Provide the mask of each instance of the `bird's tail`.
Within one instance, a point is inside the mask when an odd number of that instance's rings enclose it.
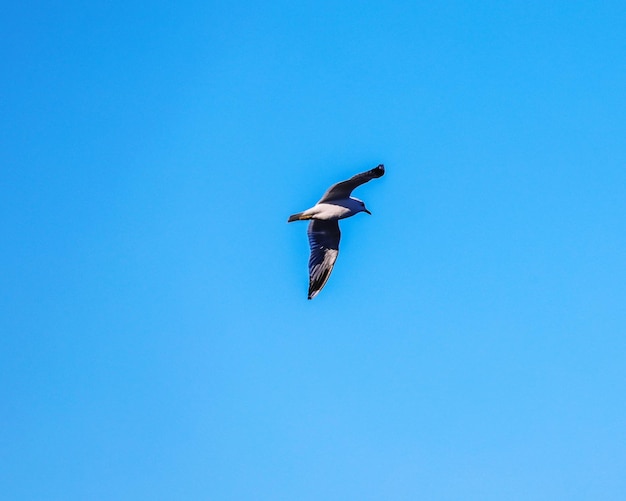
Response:
[[[288,219],[288,222],[291,222],[301,220],[305,220],[310,219],[310,216],[303,216],[304,213],[302,212],[291,215]]]

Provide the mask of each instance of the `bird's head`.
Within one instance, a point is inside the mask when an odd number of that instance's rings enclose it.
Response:
[[[366,207],[363,201],[354,197],[350,197],[356,202],[356,212],[365,212],[370,215],[371,215],[371,213]]]

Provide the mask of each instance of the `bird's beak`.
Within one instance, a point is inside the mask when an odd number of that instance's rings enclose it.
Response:
[[[365,208],[364,211],[365,212],[370,215],[372,215],[372,214],[369,210]]]

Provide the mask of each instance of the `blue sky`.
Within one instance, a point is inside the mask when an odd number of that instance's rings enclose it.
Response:
[[[41,500],[321,500],[622,500],[626,498],[626,231],[626,71],[626,13],[621,2],[178,2],[111,2],[102,6],[69,1],[61,3],[15,2],[2,8],[0,221],[2,225],[0,319],[0,483],[7,500]],[[306,300],[308,247],[304,223],[286,224],[287,215],[311,206],[329,185],[384,162],[388,174],[355,191],[373,213],[344,221],[340,256],[329,283],[315,301]]]

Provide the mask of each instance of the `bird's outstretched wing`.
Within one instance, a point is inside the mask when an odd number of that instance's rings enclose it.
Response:
[[[319,201],[319,203],[348,198],[353,190],[357,187],[373,179],[383,176],[385,172],[384,165],[380,164],[375,168],[365,172],[356,175],[345,181],[337,183],[330,187]]]
[[[338,255],[338,250],[340,238],[340,231],[338,221],[312,220],[307,231],[311,252],[309,262],[309,284],[308,299],[314,298],[321,290],[325,285],[332,271],[333,267]]]

